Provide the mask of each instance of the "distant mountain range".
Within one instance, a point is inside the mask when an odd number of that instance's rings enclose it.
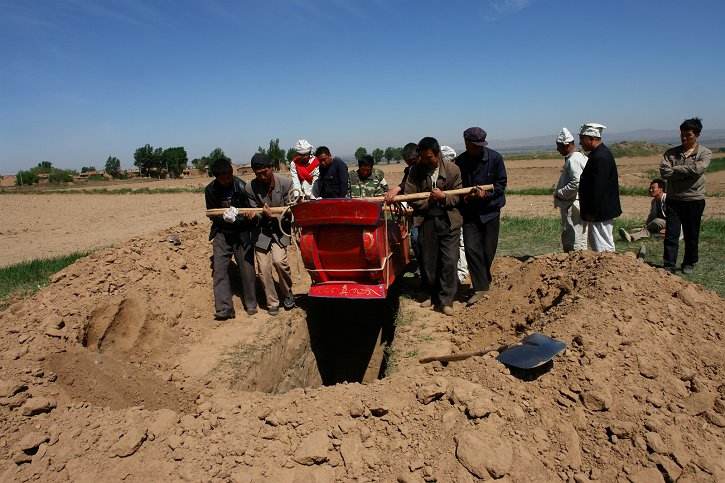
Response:
[[[642,141],[660,144],[680,144],[678,132],[670,130],[642,129],[617,133],[607,133],[605,130],[604,139],[606,143],[615,143],[625,141]],[[491,148],[505,152],[523,152],[539,150],[553,150],[555,136],[539,136],[526,138],[506,139],[500,139],[490,138],[489,143]],[[713,129],[704,131],[701,137],[701,143],[710,147],[718,147],[725,146],[725,129]]]

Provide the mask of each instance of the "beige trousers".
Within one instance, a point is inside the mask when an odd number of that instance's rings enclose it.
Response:
[[[284,301],[292,296],[292,278],[287,253],[287,248],[279,246],[277,243],[272,242],[270,248],[266,253],[260,250],[255,250],[255,256],[257,264],[257,270],[263,285],[266,297],[267,307],[279,307],[280,298]],[[275,285],[273,272],[277,273],[279,289],[279,295]]]

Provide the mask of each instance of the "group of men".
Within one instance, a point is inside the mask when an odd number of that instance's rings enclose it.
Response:
[[[617,167],[613,155],[602,141],[603,124],[587,123],[582,128],[579,136],[582,149],[588,153],[588,157],[577,151],[573,135],[564,127],[556,140],[557,150],[565,158],[562,173],[554,191],[554,204],[561,210],[562,246],[565,251],[589,249],[596,251],[614,251],[613,222],[621,213]],[[620,234],[625,241],[633,241],[652,236],[664,238],[663,268],[675,272],[680,239],[684,239],[685,251],[681,267],[682,273],[692,273],[699,258],[698,250],[700,226],[705,204],[704,174],[713,153],[698,142],[703,124],[698,117],[684,120],[680,127],[681,144],[666,151],[659,167],[661,177],[650,181],[649,193],[652,199],[650,212],[643,227],[632,232],[620,228]]]
[[[468,306],[479,301],[489,289],[492,279],[491,269],[498,245],[501,210],[504,206],[507,177],[503,156],[487,146],[487,132],[479,127],[471,127],[462,132],[466,150],[458,156],[452,148],[440,145],[434,137],[424,137],[417,143],[407,143],[402,152],[406,166],[401,184],[390,187],[370,156],[361,157],[357,170],[349,172],[347,165],[323,145],[316,149],[303,138],[294,145],[296,155],[290,164],[290,178],[274,172],[272,160],[259,152],[250,160],[255,176],[248,184],[234,176],[231,162],[219,161],[211,168],[215,179],[207,187],[205,193],[207,208],[226,208],[223,217],[213,219],[210,236],[213,246],[212,263],[216,318],[222,320],[235,317],[229,271],[232,255],[236,260],[241,275],[242,298],[246,312],[251,315],[258,312],[255,287],[257,274],[264,289],[267,309],[272,316],[278,314],[281,306],[288,310],[295,306],[287,249],[290,243],[288,219],[275,217],[270,208],[288,206],[292,197],[308,199],[384,196],[386,203],[393,203],[398,194],[427,193],[427,198],[409,202],[412,212],[411,243],[417,259],[425,295],[420,306],[434,308],[449,316],[454,315],[453,302],[461,280],[470,273],[472,293],[467,298]],[[588,157],[577,150],[573,135],[564,127],[556,139],[557,150],[565,158],[562,173],[554,191],[554,203],[561,211],[561,240],[564,251],[589,249],[600,252],[614,251],[613,222],[621,213],[617,167],[614,157],[602,140],[605,125],[587,122],[580,129],[579,142]],[[688,119],[680,126],[682,145],[666,151],[660,167],[662,179],[652,181],[653,211],[645,230],[665,234],[664,268],[674,269],[681,227],[684,233],[685,253],[682,268],[685,273],[691,272],[698,259],[697,249],[701,215],[704,208],[704,171],[709,163],[711,152],[697,142],[702,128],[700,119]],[[261,208],[261,213],[241,210],[237,208]],[[460,188],[467,188],[464,195],[449,193]],[[668,192],[666,205],[664,192],[665,184]]]

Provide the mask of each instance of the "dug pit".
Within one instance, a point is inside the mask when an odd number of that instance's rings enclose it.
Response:
[[[301,299],[304,308],[284,313],[277,317],[261,316],[258,323],[243,328],[243,321],[229,321],[220,330],[229,334],[217,341],[203,337],[186,343],[176,328],[165,323],[167,317],[154,311],[147,296],[138,292],[110,300],[90,313],[81,336],[82,348],[74,348],[49,356],[46,367],[58,376],[58,382],[70,399],[116,409],[139,406],[149,409],[171,409],[182,413],[190,410],[200,388],[206,387],[243,392],[255,391],[277,394],[298,388],[310,388],[347,382],[372,382],[385,374],[388,353],[385,349],[393,342],[394,322],[398,310],[397,299],[369,302]],[[232,343],[236,326],[238,340]]]

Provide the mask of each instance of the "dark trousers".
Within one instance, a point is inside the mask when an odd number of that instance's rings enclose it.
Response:
[[[499,235],[500,223],[500,217],[497,217],[484,223],[478,219],[465,221],[463,227],[463,234],[466,258],[473,287],[475,291],[488,290],[492,280],[491,267],[496,253]]]
[[[422,286],[427,287],[427,281],[426,277],[425,272],[422,267],[422,253],[419,234],[420,226],[413,226],[410,231],[410,241],[412,250],[413,250],[417,266],[420,272],[420,278]]]
[[[233,255],[239,268],[242,282],[242,297],[245,308],[248,310],[257,308],[255,287],[256,277],[254,265],[254,249],[247,233],[235,234],[227,234],[219,232],[214,236],[212,244],[213,248],[212,263],[213,286],[215,303],[215,311],[217,316],[226,316],[234,314],[231,283],[229,273],[230,259]]]
[[[666,202],[666,221],[663,260],[665,267],[672,267],[676,266],[679,244],[679,240],[681,229],[684,237],[685,250],[682,265],[695,265],[698,261],[698,246],[702,215],[705,207],[705,200],[686,201],[672,200],[668,198]]]
[[[421,252],[421,260],[420,258],[421,272],[425,272],[425,280],[434,305],[451,306],[457,290],[458,282],[456,271],[459,253],[458,249],[460,234],[460,228],[450,229],[450,223],[446,216],[437,216],[425,219],[419,228],[419,241]]]

